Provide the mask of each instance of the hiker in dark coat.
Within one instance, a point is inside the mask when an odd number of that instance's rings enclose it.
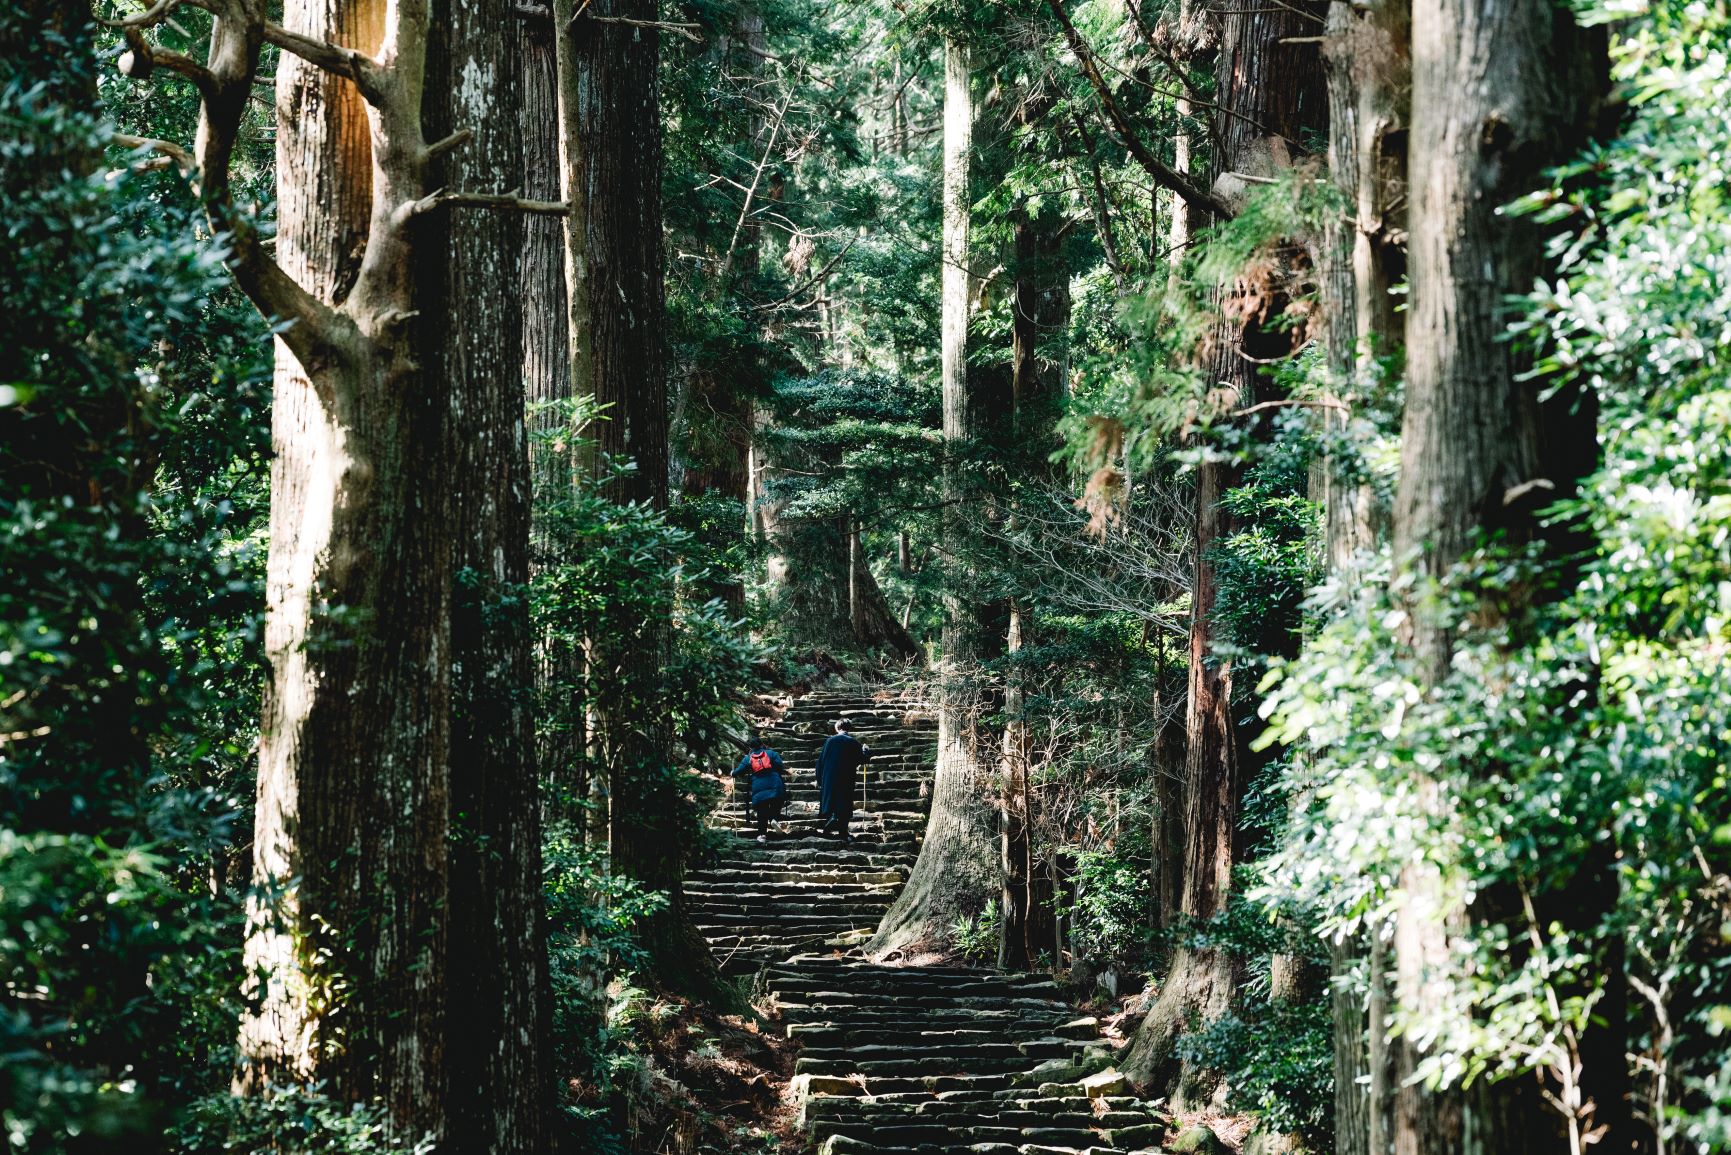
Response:
[[[852,817],[857,771],[871,755],[868,748],[850,734],[851,726],[845,719],[835,722],[836,733],[825,741],[817,762],[816,775],[820,791],[820,832],[826,836],[837,835],[846,843],[853,842],[848,828]]]
[[[747,815],[755,817],[758,843],[767,843],[768,824],[779,817],[788,797],[781,755],[769,748],[761,737],[754,736],[749,743],[748,751],[732,772],[736,782],[742,784],[735,788],[742,794]]]

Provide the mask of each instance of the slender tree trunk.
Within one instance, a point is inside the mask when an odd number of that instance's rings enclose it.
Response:
[[[562,432],[575,433],[566,404],[572,401],[573,344],[567,288],[567,229],[574,217],[531,216],[526,219],[520,270],[523,303],[522,358],[532,495],[530,553],[532,569],[557,565],[552,532],[540,508],[572,494],[579,466],[570,451],[545,443]],[[534,675],[538,709],[536,761],[544,780],[562,783],[573,799],[587,799],[591,787],[585,753],[587,731],[583,640],[539,632],[535,638]],[[558,54],[551,21],[528,21],[520,41],[523,61],[522,134],[524,196],[536,200],[565,200],[559,92]],[[578,839],[586,837],[588,823],[579,820],[568,825]]]
[[[1405,0],[1383,0],[1363,6],[1336,0],[1328,6],[1324,52],[1330,107],[1329,168],[1331,179],[1353,212],[1328,217],[1317,262],[1322,291],[1328,368],[1334,399],[1353,407],[1375,387],[1378,359],[1398,357],[1404,348],[1403,314],[1396,312],[1391,290],[1404,270],[1404,217],[1396,215],[1405,185],[1406,92],[1410,82],[1408,9]],[[1380,927],[1332,945],[1336,1155],[1389,1155],[1393,1076],[1386,1030],[1387,955]],[[1359,554],[1375,547],[1388,520],[1366,483],[1330,457],[1313,466],[1312,496],[1324,509],[1324,563],[1331,576],[1350,580]],[[1347,417],[1337,410],[1322,410],[1324,426],[1338,434],[1348,427]],[[1368,973],[1366,996],[1347,978],[1360,967]]]
[[[1057,481],[1047,458],[1057,443],[1056,425],[1066,388],[1063,360],[1043,356],[1042,345],[1061,340],[1069,318],[1070,304],[1060,252],[1064,223],[1052,212],[1035,219],[1019,209],[1013,219],[1015,281],[1012,305],[1011,422],[1005,460],[1020,474],[1036,481]],[[1001,769],[1000,827],[1002,881],[1000,966],[1024,969],[1038,956],[1046,938],[1037,901],[1031,832],[1035,817],[1029,810],[1028,774],[1031,739],[1024,713],[1023,676],[1013,663],[1006,677],[1005,728]],[[1008,650],[1011,656],[1033,641],[1035,606],[1027,601],[1012,601],[1008,608]],[[1013,503],[1008,515],[1018,516]]]
[[[1544,167],[1567,160],[1586,141],[1605,88],[1603,34],[1578,28],[1569,9],[1538,0],[1466,4],[1458,0],[1417,0],[1413,5],[1411,311],[1401,480],[1395,514],[1395,555],[1419,579],[1442,580],[1487,532],[1512,545],[1548,539],[1538,511],[1573,492],[1596,458],[1591,398],[1567,391],[1544,402],[1506,331],[1516,316],[1507,295],[1526,291],[1543,268],[1542,237],[1534,223],[1500,211],[1509,200],[1540,185]],[[1522,1078],[1435,1091],[1413,1082],[1398,1091],[1393,1147],[1404,1155],[1565,1151],[1566,1121],[1541,1103],[1536,1080]],[[1465,930],[1469,913],[1446,903],[1436,869],[1415,863],[1402,872],[1405,895],[1395,933],[1396,993],[1406,1013],[1434,1013],[1454,980],[1450,937]],[[1595,1108],[1594,1123],[1608,1127],[1600,1151],[1631,1150],[1620,1002],[1613,991],[1605,1022],[1589,1029],[1583,1043],[1582,1094]],[[1588,862],[1572,882],[1555,884],[1539,916],[1589,928],[1614,896],[1608,877]],[[1446,676],[1455,641],[1450,627],[1421,599],[1412,606],[1411,646],[1432,681]],[[1484,893],[1470,915],[1481,922],[1521,918],[1511,895]],[[1439,813],[1454,804],[1442,783],[1419,782],[1419,798]],[[1398,1044],[1400,1071],[1411,1072],[1424,1055],[1405,1038]],[[1520,614],[1518,590],[1506,605],[1486,607],[1486,613]]]
[[[1164,930],[1175,925],[1181,914],[1184,872],[1184,787],[1186,774],[1187,740],[1183,668],[1168,660],[1164,636],[1159,641],[1153,708],[1156,731],[1151,753],[1155,792],[1152,839],[1155,901],[1157,925]]]
[[[999,897],[997,832],[988,792],[989,772],[982,762],[978,730],[980,692],[968,675],[983,650],[984,633],[974,608],[953,590],[947,598],[940,677],[938,753],[928,828],[914,870],[866,949],[873,958],[922,947],[942,947],[956,918],[973,916]],[[966,362],[969,311],[970,175],[973,117],[970,58],[964,46],[952,40],[946,41],[942,276],[942,352],[943,436],[954,447],[978,435],[984,415],[971,391]],[[944,484],[946,501],[955,502],[966,486],[953,454],[946,462]],[[945,536],[958,534],[958,514],[952,504],[945,511]]]
[[[533,681],[527,599],[530,489],[525,436],[524,307],[519,261],[528,259],[523,218],[511,212],[443,214],[429,224],[426,244],[444,259],[426,262],[422,300],[428,380],[447,383],[448,458],[456,470],[449,517],[455,567],[450,644],[453,706],[450,765],[450,846],[448,930],[450,1140],[454,1149],[529,1155],[547,1149],[552,1094],[548,1053],[547,962],[543,931],[540,809],[531,706]],[[520,25],[508,0],[439,0],[433,11],[424,120],[435,140],[465,128],[471,139],[442,158],[431,178],[441,187],[497,192],[524,187]]]

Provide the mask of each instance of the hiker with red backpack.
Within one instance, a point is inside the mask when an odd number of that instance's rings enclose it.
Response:
[[[733,771],[734,780],[746,782],[742,789],[746,813],[756,819],[758,843],[766,843],[769,822],[779,817],[788,797],[781,755],[768,748],[762,737],[754,736],[749,743],[748,751]]]

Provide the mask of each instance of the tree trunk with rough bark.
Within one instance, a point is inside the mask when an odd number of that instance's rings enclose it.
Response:
[[[1356,5],[1334,0],[1326,16],[1324,54],[1330,106],[1329,174],[1351,212],[1328,217],[1317,258],[1332,399],[1354,407],[1374,389],[1378,359],[1398,358],[1404,347],[1403,314],[1396,311],[1392,289],[1404,272],[1405,157],[1410,41],[1408,4],[1403,0]],[[1391,1055],[1386,1034],[1387,953],[1378,927],[1332,945],[1336,1155],[1390,1155]],[[1351,581],[1360,555],[1386,539],[1387,511],[1377,508],[1370,486],[1331,457],[1313,465],[1310,494],[1324,511],[1324,564],[1331,577]],[[1348,427],[1348,416],[1325,408],[1320,420],[1337,435]],[[1362,967],[1366,983],[1347,982]]]
[[[580,223],[585,277],[571,280],[584,319],[574,332],[586,328],[594,400],[603,409],[595,434],[601,460],[634,462],[635,470],[604,485],[610,498],[665,510],[669,494],[664,253],[661,205],[662,134],[658,80],[660,30],[622,21],[656,21],[659,12],[653,0],[599,0],[583,8],[567,34],[577,68],[575,116],[564,124],[565,146],[579,155],[573,203],[585,206]],[[684,807],[685,782],[671,762],[671,721],[598,706],[594,722],[596,742],[607,767],[612,868],[668,895],[668,906],[646,920],[641,933],[655,981],[672,990],[725,1000],[728,995],[707,944],[692,923],[682,894],[685,859],[691,849],[672,822]],[[669,623],[649,622],[632,638],[590,638],[590,663],[638,686],[658,679],[671,643]],[[574,362],[573,388],[580,388],[582,367]]]
[[[560,445],[561,435],[577,435],[569,405],[572,401],[573,345],[567,287],[567,232],[573,218],[528,217],[519,266],[523,301],[522,370],[532,498],[530,544],[532,570],[557,564],[550,529],[535,507],[569,494],[578,481],[575,456]],[[535,637],[534,676],[537,703],[536,761],[544,780],[561,783],[574,799],[587,799],[590,788],[585,751],[587,731],[582,639],[540,633]],[[527,20],[519,42],[523,61],[521,134],[524,196],[536,200],[564,200],[557,47],[550,20]],[[570,823],[578,839],[587,835],[587,822]]]
[[[428,387],[409,345],[413,271],[406,224],[391,217],[397,207],[427,194],[418,115],[425,28],[411,13],[389,25],[383,0],[299,0],[284,12],[287,29],[373,51],[388,38],[397,50],[389,111],[365,108],[355,87],[285,55],[278,77],[279,263],[306,291],[344,314],[323,333],[286,333],[278,345],[266,642],[272,673],[266,688],[255,833],[255,880],[275,902],[255,903],[247,953],[249,971],[263,973],[262,1006],[242,1024],[247,1081],[319,1079],[345,1098],[381,1098],[403,1134],[445,1135],[449,1113],[446,1071],[448,766],[450,737],[449,602],[452,542],[442,516],[448,484],[443,393]],[[255,46],[254,31],[220,19],[211,46],[212,63]]]
[[[990,772],[983,759],[980,729],[981,691],[970,674],[989,643],[976,609],[953,592],[947,598],[940,677],[937,763],[927,830],[914,871],[865,950],[873,959],[923,948],[943,948],[957,918],[973,917],[1000,896],[998,833],[989,790]],[[970,299],[969,259],[973,109],[968,49],[954,40],[945,41],[944,166],[941,314],[942,338],[943,436],[954,447],[977,436],[986,417],[971,390],[966,361]],[[953,454],[945,461],[945,499],[952,502],[966,487]],[[945,511],[945,535],[955,534],[958,514],[951,505]]]
[[[529,1155],[547,1148],[552,1097],[541,869],[540,793],[534,752],[531,643],[527,600],[530,488],[525,437],[524,310],[520,262],[526,259],[525,222],[517,213],[489,212],[431,220],[424,243],[444,259],[425,262],[421,299],[427,380],[446,383],[449,409],[446,457],[460,482],[451,486],[449,524],[454,548],[450,641],[453,711],[450,754],[448,1031],[450,1140],[454,1149]],[[520,24],[507,0],[437,0],[432,15],[424,120],[434,139],[467,129],[471,139],[436,162],[430,179],[440,187],[497,192],[524,187]]]
[[[1543,169],[1571,158],[1590,136],[1606,86],[1604,33],[1578,27],[1570,10],[1541,0],[1416,0],[1412,7],[1411,290],[1401,480],[1395,510],[1395,556],[1422,583],[1440,580],[1488,534],[1515,548],[1534,541],[1545,547],[1553,564],[1569,551],[1572,528],[1543,525],[1539,511],[1572,493],[1596,460],[1592,398],[1568,389],[1542,400],[1540,382],[1522,378],[1527,365],[1506,332],[1521,313],[1508,296],[1527,291],[1545,267],[1541,231],[1531,220],[1502,213],[1508,201],[1543,184]],[[1542,1103],[1537,1079],[1510,1079],[1436,1091],[1408,1083],[1396,1093],[1394,1150],[1415,1155],[1460,1155],[1491,1150],[1509,1155],[1566,1149],[1567,1121]],[[1400,876],[1406,899],[1398,915],[1394,943],[1397,996],[1405,1013],[1433,1013],[1454,980],[1450,939],[1469,923],[1522,919],[1515,896],[1482,892],[1470,913],[1445,902],[1436,869],[1412,864]],[[1582,1094],[1596,1109],[1593,1123],[1609,1127],[1598,1150],[1633,1150],[1622,1039],[1620,974],[1613,974],[1612,996],[1583,1040]],[[1586,862],[1577,876],[1538,898],[1540,922],[1590,927],[1614,896],[1610,873]],[[1453,630],[1421,597],[1410,605],[1412,649],[1432,682],[1446,677],[1454,646]],[[1516,591],[1484,613],[1517,618],[1538,591]],[[1442,782],[1420,781],[1419,798],[1440,812],[1454,804]],[[1400,1040],[1397,1057],[1402,1074],[1415,1070],[1424,1053],[1408,1039]]]
[[[1246,740],[1232,711],[1233,682],[1231,661],[1216,657],[1213,613],[1217,587],[1212,551],[1233,529],[1220,500],[1237,479],[1230,462],[1206,461],[1198,467],[1195,486],[1196,524],[1189,667],[1182,916],[1203,922],[1223,914],[1229,899],[1231,870],[1240,853],[1239,817],[1244,789]],[[1325,116],[1320,54],[1314,41],[1317,5],[1235,9],[1223,14],[1217,61],[1217,107],[1213,125],[1215,197],[1230,203],[1243,198],[1243,175],[1267,179],[1301,153],[1303,135],[1321,126]],[[1236,966],[1223,949],[1180,947],[1156,1002],[1139,1028],[1122,1069],[1139,1085],[1172,1086],[1176,1103],[1195,1103],[1215,1092],[1215,1074],[1176,1060],[1176,1041],[1196,1021],[1206,1022],[1228,1011],[1237,989]],[[1274,323],[1285,301],[1268,287],[1237,283],[1222,286],[1218,294],[1222,318],[1216,328],[1207,368],[1215,408],[1226,412],[1257,400],[1257,365],[1290,354],[1292,334]]]
[[[1019,209],[1013,217],[1014,283],[1012,306],[1011,425],[1006,461],[1022,475],[1034,479],[1057,481],[1048,457],[1058,445],[1057,423],[1067,386],[1063,356],[1049,357],[1051,342],[1062,339],[1070,315],[1070,300],[1060,254],[1065,222],[1051,212],[1036,218]],[[999,806],[1001,893],[1000,967],[1027,970],[1052,938],[1047,922],[1050,897],[1041,886],[1032,843],[1033,822],[1028,781],[1031,741],[1028,724],[1022,716],[1025,699],[1021,675],[1012,662],[1006,677]],[[1008,608],[1007,650],[1011,656],[1034,642],[1034,605],[1013,600]],[[1013,504],[1008,516],[1017,517]]]

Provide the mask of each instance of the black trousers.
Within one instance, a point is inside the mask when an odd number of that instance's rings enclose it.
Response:
[[[771,799],[754,804],[750,808],[755,817],[757,834],[761,836],[767,834],[769,821],[779,817],[784,805],[784,799]]]

